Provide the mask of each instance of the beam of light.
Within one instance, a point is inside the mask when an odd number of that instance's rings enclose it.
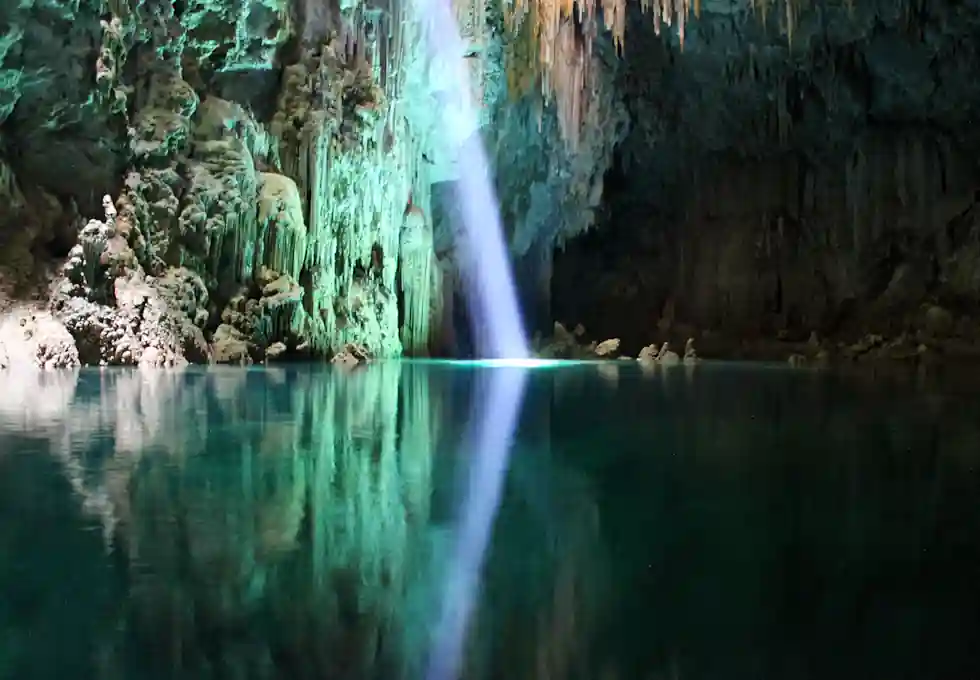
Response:
[[[458,176],[451,186],[461,222],[456,246],[478,357],[500,360],[529,360],[530,354],[507,252],[495,193],[490,180],[489,167],[479,134],[478,118],[473,108],[468,72],[462,65],[465,53],[449,0],[412,0],[430,64],[446,85],[436,94],[441,103],[439,132],[457,164]],[[478,376],[488,376],[489,384],[477,392],[476,408],[464,442],[470,463],[465,485],[461,517],[426,675],[428,680],[457,680],[467,628],[477,598],[480,576],[508,465],[510,440],[517,426],[528,368],[518,365],[479,369]]]
[[[416,16],[423,28],[422,33],[428,58],[444,89],[437,94],[443,105],[439,107],[441,141],[447,145],[458,166],[458,178],[452,183],[455,203],[458,207],[461,221],[457,249],[461,255],[459,267],[469,307],[477,357],[523,359],[530,355],[504,239],[502,225],[494,189],[490,179],[489,166],[479,133],[479,119],[473,105],[469,75],[463,63],[466,52],[448,0],[413,0]]]
[[[488,384],[478,386],[474,412],[464,442],[464,451],[470,458],[462,505],[463,513],[458,525],[455,546],[449,566],[441,610],[430,655],[426,680],[457,680],[461,668],[464,644],[471,615],[477,601],[481,573],[509,462],[511,439],[517,426],[525,389],[527,369],[518,366],[480,369],[478,378],[486,378]]]

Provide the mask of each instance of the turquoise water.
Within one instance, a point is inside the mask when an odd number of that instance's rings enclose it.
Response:
[[[959,680],[980,677],[980,390],[748,365],[704,364],[645,373],[633,363],[554,366],[530,370],[497,518],[465,647],[463,678],[535,680],[768,679]],[[481,399],[509,368],[403,362],[345,372],[326,367],[141,373],[118,370],[32,375],[0,374],[0,678],[77,679],[247,678],[417,680],[423,677],[463,510],[473,447],[466,428],[477,418],[499,422]]]

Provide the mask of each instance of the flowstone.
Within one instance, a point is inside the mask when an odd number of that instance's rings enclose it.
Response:
[[[378,358],[430,352],[445,294],[461,278],[436,261],[437,233],[430,190],[442,171],[433,161],[447,115],[446,64],[432,63],[424,48],[424,27],[401,5],[381,13],[355,2],[310,10],[284,0],[190,0],[180,3],[139,0],[81,0],[69,3],[26,1],[0,10],[0,279],[19,289],[12,297],[50,288],[51,309],[75,337],[82,363],[171,365],[216,359],[237,362],[301,356],[331,357],[353,343]],[[476,1],[454,2],[468,52],[448,68],[465,68],[472,81],[473,128],[501,123],[509,103],[503,76],[502,17]],[[549,157],[531,186],[548,183],[547,197],[569,196],[564,214],[582,213],[591,198],[592,149],[569,161],[549,108],[544,116]],[[520,224],[509,236],[516,254],[527,252],[529,235],[518,212],[530,210],[520,198],[527,184],[511,173],[504,192],[508,221]],[[498,159],[511,159],[538,123],[524,106],[501,133],[520,132],[510,143],[489,134]],[[569,174],[574,179],[552,183],[547,177]]]
[[[18,307],[3,314],[0,318],[0,368],[22,368],[29,367],[45,369],[69,368],[79,366],[79,355],[72,336],[61,322],[48,312],[33,307]]]

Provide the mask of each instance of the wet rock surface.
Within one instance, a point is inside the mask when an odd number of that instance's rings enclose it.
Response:
[[[973,4],[928,3],[909,16],[906,2],[802,9],[791,40],[781,35],[775,17],[766,30],[741,3],[704,3],[701,20],[688,22],[682,51],[676,38],[652,40],[653,26],[637,12],[630,20],[627,48],[617,82],[631,115],[631,127],[605,183],[604,208],[599,227],[556,254],[551,291],[555,317],[579,321],[598,334],[619,336],[630,353],[656,339],[680,343],[695,334],[704,356],[786,358],[816,330],[835,355],[869,335],[881,335],[890,346],[904,336],[942,357],[966,357],[965,346],[976,345],[980,305],[977,194],[979,137],[971,121],[980,103],[980,90],[967,74],[979,60],[980,8]],[[855,353],[861,356],[904,356],[904,348]]]
[[[359,282],[369,298],[359,316],[345,319],[345,333],[356,334],[376,352],[390,356],[400,351],[394,262],[377,262],[378,280],[366,280],[364,262],[371,263],[374,244],[386,241],[386,210],[400,221],[411,178],[398,165],[414,153],[406,136],[373,182],[366,181],[380,156],[373,152],[384,96],[362,50],[352,49],[363,28],[331,9],[311,17],[284,0],[226,0],[174,3],[143,0],[28,1],[0,6],[0,304],[0,309],[31,300],[54,315],[72,336],[84,364],[168,366],[216,360],[235,363],[263,360],[269,347],[274,355],[325,356],[344,346],[334,309],[335,298],[351,299],[348,288]],[[331,184],[312,188],[306,180],[330,155]],[[353,193],[360,186],[389,192],[382,198]],[[318,273],[337,258],[347,260],[327,277]],[[322,194],[320,212],[311,209],[312,194]]]
[[[476,114],[470,135],[481,125],[523,308],[532,326],[554,336],[538,349],[547,356],[613,358],[666,342],[682,362],[689,337],[704,357],[788,359],[790,355],[930,361],[975,358],[980,341],[979,135],[977,130],[980,9],[973,3],[867,3],[849,8],[800,5],[788,22],[747,1],[700,3],[700,15],[660,31],[637,3],[626,4],[626,49],[618,58],[609,36],[597,35],[588,64],[587,105],[576,110],[582,134],[568,135],[568,91],[546,105],[527,83],[542,75],[517,59],[499,8],[456,1]],[[460,226],[456,185],[469,160],[452,148],[441,122],[457,113],[411,39],[383,41],[392,26],[357,2],[312,13],[286,0],[198,0],[176,3],[137,0],[26,0],[0,6],[0,308],[29,303],[51,312],[73,336],[82,364],[167,365],[208,361],[243,363],[334,356],[353,343],[378,358],[458,349],[452,329],[467,272],[480,259]],[[554,318],[579,321],[595,333],[595,347],[548,328]],[[812,331],[824,340],[816,355],[804,347]],[[884,340],[868,350],[857,346],[870,335]]]
[[[78,366],[80,362],[79,355],[74,339],[65,326],[49,312],[35,307],[21,306],[2,313],[0,317],[0,368],[38,368],[43,369],[70,368]]]
[[[539,334],[531,342],[537,357],[548,359],[590,360],[601,359],[614,359],[618,357],[620,341],[616,338],[607,339],[600,342],[586,341],[586,329],[579,324],[570,332],[561,322],[555,322],[552,333],[550,337],[544,337]]]
[[[338,353],[331,359],[331,363],[346,368],[351,368],[368,363],[372,358],[368,350],[362,346],[350,342],[342,351]]]

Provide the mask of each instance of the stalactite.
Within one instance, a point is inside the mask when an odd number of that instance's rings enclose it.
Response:
[[[265,266],[277,272],[288,275],[298,281],[306,258],[307,234],[299,193],[296,184],[288,177],[271,173],[261,173],[258,207],[258,227],[260,235],[257,241],[255,261],[258,266]]]
[[[25,205],[25,201],[17,180],[16,175],[11,167],[0,157],[0,197],[9,211],[17,210]]]
[[[401,76],[397,67],[366,63],[363,58],[364,51],[398,59],[391,49],[363,48],[335,41],[289,70],[272,132],[279,138],[283,172],[294,178],[305,209],[307,233],[304,267],[308,269],[313,283],[308,291],[307,313],[297,315],[295,332],[308,334],[315,350],[329,353],[350,342],[368,345],[372,352],[389,355],[399,352],[395,295],[399,242],[404,206],[413,189],[425,200],[413,138],[397,108]],[[384,94],[373,85],[383,70],[386,74]],[[402,37],[399,27],[395,43],[413,49],[413,42]],[[327,82],[335,88],[318,91]],[[310,102],[309,91],[320,96]]]
[[[611,35],[617,54],[624,50],[627,0],[504,0],[505,24],[510,35],[505,59],[509,94],[516,98],[533,92],[536,87],[545,103],[555,100],[565,140],[574,147],[581,132],[582,111],[588,107],[592,46],[597,34],[596,3],[601,2],[602,22]],[[651,15],[656,34],[660,35],[662,28],[676,26],[680,45],[683,50],[688,28],[687,18],[692,13],[699,19],[702,11],[702,0],[640,0],[642,11]],[[796,25],[802,12],[810,6],[810,0],[752,0],[752,9],[765,31],[770,11],[781,11],[777,23],[792,49]]]
[[[255,167],[251,156],[238,138],[230,137],[224,139],[196,141],[194,149],[194,167],[188,198],[181,219],[188,231],[197,231],[195,225],[202,220],[204,235],[212,244],[207,250],[211,257],[210,272],[217,277],[226,246],[231,247],[235,258],[235,272],[242,281],[251,278],[254,268],[254,256],[258,226],[255,208],[258,190]]]
[[[415,355],[425,354],[429,344],[431,316],[432,310],[434,252],[431,226],[425,215],[419,208],[413,206],[406,211],[402,229],[400,246],[401,264],[401,279],[404,296],[404,318],[402,334],[402,342],[405,352]]]

